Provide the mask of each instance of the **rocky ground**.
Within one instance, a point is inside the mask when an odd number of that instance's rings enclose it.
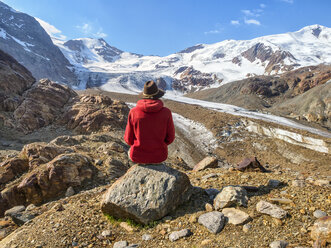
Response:
[[[134,96],[88,90],[78,93],[82,96],[63,113],[70,113],[71,118],[65,120],[66,125],[57,122],[24,135],[11,129],[2,128],[1,149],[2,175],[9,167],[3,164],[11,158],[27,158],[29,171],[10,178],[8,183],[2,184],[2,195],[7,201],[23,194],[24,201],[7,205],[4,210],[17,205],[25,205],[28,209],[18,215],[26,218],[24,225],[8,215],[0,220],[0,247],[113,247],[116,242],[123,241],[144,247],[267,247],[275,240],[284,240],[289,243],[289,247],[312,247],[311,230],[320,210],[329,216],[331,212],[330,177],[330,153],[322,153],[288,143],[274,138],[247,132],[246,127],[248,119],[213,111],[197,106],[165,101],[166,106],[174,112],[194,121],[201,123],[215,135],[219,148],[209,151],[210,155],[218,157],[219,167],[198,171],[192,171],[194,164],[184,161],[195,161],[203,155],[187,160],[178,143],[173,144],[170,151],[178,151],[175,156],[171,153],[167,164],[187,174],[192,184],[195,188],[191,199],[161,220],[147,226],[133,225],[130,221],[109,219],[101,211],[100,204],[102,196],[112,183],[132,165],[127,156],[128,146],[122,142],[123,127],[119,127],[115,130],[107,129],[107,124],[103,128],[105,132],[87,131],[96,126],[92,123],[100,123],[96,117],[101,115],[105,121],[109,120],[108,116],[114,116],[110,106],[124,108],[121,102],[104,103],[102,108],[95,109],[99,101],[109,99],[101,96],[84,98],[85,95],[106,95],[113,99],[129,102],[134,102],[138,99]],[[205,189],[219,190],[228,185],[248,186],[248,207],[239,206],[235,207],[250,215],[251,220],[245,225],[234,225],[228,222],[219,234],[213,234],[197,221],[199,216],[213,210],[213,201]],[[48,195],[43,193],[44,181],[37,180],[33,185],[28,183],[36,175],[41,179],[45,172],[52,179],[52,169],[61,168],[61,159],[70,156],[85,156],[89,162],[78,167],[70,171],[59,172],[61,176],[46,182],[49,187],[57,186],[58,192]],[[245,157],[256,156],[259,160],[270,172],[239,172],[231,168]],[[261,200],[272,202],[288,212],[287,217],[280,220],[256,211],[256,205]],[[50,149],[40,149],[35,153],[27,152],[26,145],[38,141],[46,142],[41,147],[55,146],[73,150],[48,156]],[[175,241],[169,241],[170,233],[187,228],[193,234]],[[322,138],[306,132],[295,130],[299,134],[315,138]],[[279,128],[277,124],[267,124],[261,121],[252,120],[262,126],[268,125]],[[34,202],[32,191],[37,189],[39,202]],[[185,139],[181,134],[177,133],[177,140]],[[325,143],[330,145],[330,140],[323,138]],[[15,187],[22,191],[18,196]],[[193,148],[199,144],[191,144]]]
[[[288,242],[290,247],[309,247],[313,244],[310,235],[310,231],[316,219],[314,215],[316,210],[321,210],[330,215],[331,197],[329,187],[313,185],[303,176],[291,171],[282,171],[271,169],[272,173],[228,171],[228,169],[216,168],[197,172],[185,171],[196,188],[191,200],[151,227],[131,226],[125,222],[110,220],[100,212],[100,201],[102,195],[109,185],[100,186],[80,193],[76,195],[45,204],[30,211],[38,216],[18,229],[0,243],[2,247],[110,247],[116,242],[125,240],[132,244],[139,244],[140,247],[266,247],[275,240],[284,240]],[[244,228],[240,225],[226,224],[223,230],[217,234],[210,233],[207,229],[197,222],[197,216],[207,212],[205,208],[206,203],[213,203],[204,190],[214,188],[219,190],[223,187],[229,185],[254,186],[258,188],[257,192],[249,192],[248,208],[242,207],[237,208],[249,214],[252,219]],[[278,205],[289,213],[287,218],[281,220],[256,212],[256,204],[261,200],[272,201],[272,198],[284,198],[289,200],[288,203]],[[174,242],[169,241],[169,233],[186,228],[190,229],[193,234],[189,236]],[[270,184],[269,180],[277,180],[281,183],[277,186]],[[152,236],[151,240],[142,240],[142,236],[148,234]],[[298,187],[297,180],[302,180],[303,184]],[[109,237],[105,234],[109,230]],[[61,203],[63,210],[59,209]]]

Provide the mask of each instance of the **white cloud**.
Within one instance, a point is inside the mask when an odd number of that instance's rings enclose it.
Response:
[[[241,10],[241,12],[248,16],[254,16],[254,13],[250,10]]]
[[[38,18],[35,18],[46,32],[47,32],[50,37],[53,38],[63,41],[66,40],[66,36],[61,33],[63,32],[59,30],[54,26]]]
[[[266,5],[262,3],[261,5],[260,3],[260,8],[266,8]]]
[[[240,24],[239,20],[231,20],[231,24],[234,25],[240,25]]]
[[[78,28],[83,34],[87,36],[91,36],[95,38],[103,38],[107,37],[107,34],[102,31],[104,30],[100,27],[101,28],[97,29],[92,25],[94,24],[88,23],[84,23],[81,25],[77,25],[76,28]]]
[[[262,24],[257,20],[253,19],[245,19],[245,23],[248,24],[253,24],[258,26]]]

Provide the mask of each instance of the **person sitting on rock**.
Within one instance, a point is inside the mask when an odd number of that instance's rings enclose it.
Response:
[[[163,102],[159,99],[163,96],[165,92],[157,87],[156,83],[153,81],[146,81],[143,92],[139,95],[142,99],[138,101],[136,106],[130,110],[124,137],[126,143],[131,146],[129,154],[132,161],[139,164],[147,164],[160,163],[166,160],[168,155],[168,150],[167,146],[173,142],[175,138],[175,130],[171,111],[167,108],[163,106]]]

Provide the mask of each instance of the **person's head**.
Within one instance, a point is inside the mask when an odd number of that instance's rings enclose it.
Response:
[[[153,99],[155,100],[161,98],[165,93],[164,91],[158,88],[156,83],[153,81],[148,81],[144,84],[144,88],[142,93],[140,93],[140,97],[143,99]]]

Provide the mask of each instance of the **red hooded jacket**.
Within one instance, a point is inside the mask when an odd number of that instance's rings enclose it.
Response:
[[[167,108],[163,106],[163,102],[160,100],[144,99],[138,101],[136,107],[131,109],[128,118],[124,139],[131,147],[130,152],[130,157],[133,162],[140,163],[161,163],[167,159],[168,153],[167,145],[171,144],[175,138],[175,131],[171,111]]]

